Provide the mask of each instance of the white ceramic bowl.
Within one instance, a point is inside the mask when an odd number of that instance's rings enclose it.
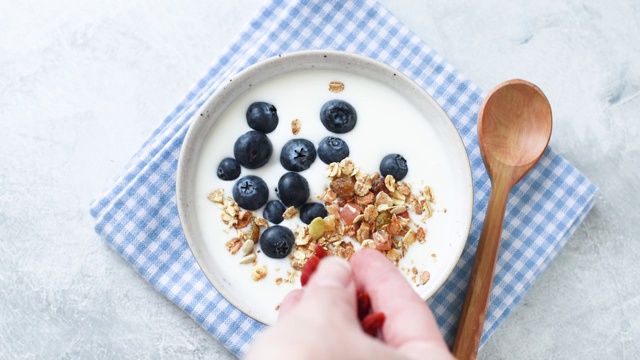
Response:
[[[427,243],[412,246],[400,264],[405,273],[413,267],[431,272],[431,279],[419,287],[407,276],[419,295],[426,300],[444,283],[458,261],[467,239],[471,222],[473,199],[472,177],[466,151],[456,128],[434,99],[410,79],[391,67],[366,57],[338,51],[315,50],[283,54],[251,66],[227,81],[203,106],[195,116],[182,146],[177,173],[177,200],[180,219],[186,239],[201,269],[219,293],[240,310],[262,323],[271,324],[277,317],[277,306],[289,290],[299,287],[299,282],[276,284],[276,278],[286,278],[289,263],[288,259],[274,260],[258,252],[258,263],[268,265],[267,277],[257,282],[251,280],[252,265],[239,265],[241,254],[232,255],[225,249],[225,242],[235,236],[235,229],[230,230],[220,221],[221,210],[207,199],[209,193],[221,187],[229,197],[234,181],[222,181],[216,177],[216,168],[222,158],[233,155],[233,145],[237,137],[250,130],[245,119],[246,108],[254,101],[267,101],[277,106],[280,122],[278,128],[268,135],[273,145],[273,154],[268,165],[258,170],[242,169],[242,175],[255,174],[266,180],[270,190],[270,199],[277,198],[274,191],[279,177],[285,172],[278,162],[281,146],[289,139],[295,137],[307,138],[317,145],[322,138],[332,134],[323,127],[319,119],[320,107],[332,98],[344,99],[354,106],[358,114],[358,123],[351,132],[339,136],[349,144],[353,163],[370,174],[379,170],[380,159],[389,152],[400,153],[406,158],[410,169],[406,179],[416,193],[426,185],[431,186],[436,201],[434,215],[423,224],[419,215],[413,219],[427,230]],[[326,165],[317,158],[312,167],[301,174],[308,179],[313,197],[320,194],[328,184],[325,173]],[[345,84],[345,90],[339,93],[329,92],[330,81],[339,81]],[[299,119],[302,125],[300,134],[293,136],[290,123],[293,119]],[[293,229],[302,222],[295,219],[284,222]]]

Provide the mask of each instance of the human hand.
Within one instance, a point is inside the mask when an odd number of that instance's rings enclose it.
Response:
[[[328,257],[322,260],[317,270],[303,289],[293,291],[285,297],[281,305],[278,322],[260,335],[248,352],[245,360],[262,359],[332,359],[336,358],[391,359],[453,359],[440,333],[432,313],[426,304],[415,292],[397,269],[381,254],[375,250],[363,249],[353,255],[350,263],[335,257]],[[369,293],[373,312],[384,312],[386,319],[381,330],[381,339],[376,339],[363,332],[357,315],[356,288]]]

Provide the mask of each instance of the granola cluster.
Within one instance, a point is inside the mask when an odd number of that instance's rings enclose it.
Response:
[[[383,178],[378,172],[370,175],[356,166],[349,157],[338,163],[331,163],[328,167],[326,174],[330,181],[329,186],[317,198],[323,202],[328,213],[327,217],[314,219],[308,226],[298,226],[295,230],[295,248],[288,257],[292,268],[287,271],[287,276],[275,279],[277,285],[286,282],[293,282],[308,259],[314,255],[316,245],[321,246],[328,253],[348,260],[359,247],[376,249],[381,252],[397,266],[413,244],[426,242],[426,229],[412,220],[408,213],[421,214],[423,223],[432,216],[434,200],[430,187],[426,186],[417,193],[413,192],[409,183],[395,180],[390,174]],[[250,211],[242,210],[232,198],[225,198],[221,188],[209,194],[209,199],[222,210],[221,219],[230,229],[235,228],[238,234],[226,243],[226,248],[233,255],[241,251],[240,264],[253,264],[251,276],[256,282],[267,276],[267,268],[257,262],[255,246],[260,238],[261,229],[269,226],[268,220],[253,215]],[[417,286],[424,285],[430,278],[429,272],[425,271],[419,273],[416,267],[405,271]],[[284,219],[296,218],[299,214],[293,206],[285,211]]]
[[[323,219],[317,218],[308,226],[301,226],[296,229],[296,248],[290,257],[291,264],[294,269],[300,270],[308,258],[313,255],[313,250],[316,244],[322,246],[328,253],[348,260],[356,250],[356,243],[361,247],[378,249],[397,265],[414,243],[424,243],[426,239],[426,229],[412,221],[409,211],[422,216],[425,222],[433,213],[433,196],[430,188],[426,187],[417,194],[413,193],[410,184],[403,182],[398,182],[390,175],[383,178],[378,172],[370,175],[354,165],[350,158],[346,158],[340,162],[330,164],[326,173],[331,185],[317,199],[324,201],[328,216]]]

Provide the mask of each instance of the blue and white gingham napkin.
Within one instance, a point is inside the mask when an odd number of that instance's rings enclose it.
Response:
[[[479,152],[476,133],[477,112],[485,94],[397,20],[393,15],[373,0],[291,0],[270,0],[189,94],[159,126],[132,159],[122,174],[91,206],[91,213],[96,219],[96,231],[160,292],[183,309],[237,356],[244,354],[250,342],[264,327],[230,305],[210,284],[199,268],[183,236],[176,207],[175,174],[181,145],[193,114],[222,83],[247,66],[280,53],[306,49],[337,49],[361,54],[389,64],[412,78],[437,100],[458,128],[468,152],[473,170],[475,193],[474,216],[469,240],[460,262],[451,277],[429,302],[443,333],[450,343],[453,339],[487,204],[490,183]],[[548,150],[535,168],[511,193],[489,311],[484,327],[483,344],[506,317],[560,250],[592,206],[596,189],[579,171],[552,150]]]

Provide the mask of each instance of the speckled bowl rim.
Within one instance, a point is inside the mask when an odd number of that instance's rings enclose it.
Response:
[[[471,226],[474,199],[472,175],[468,155],[460,135],[448,116],[436,101],[414,81],[393,67],[367,57],[342,51],[330,50],[306,50],[282,54],[262,61],[248,67],[226,81],[202,106],[196,113],[193,118],[182,145],[179,157],[176,176],[176,192],[179,217],[186,240],[199,266],[209,281],[224,298],[241,311],[257,321],[268,325],[268,321],[250,309],[242,308],[216,276],[211,264],[206,261],[201,246],[203,241],[193,208],[195,194],[192,190],[195,182],[196,164],[201,149],[207,137],[218,118],[237,97],[254,85],[279,75],[299,70],[320,69],[346,71],[385,83],[406,96],[417,106],[427,106],[437,109],[443,118],[448,119],[447,128],[453,151],[451,154],[464,175],[464,185],[459,190],[469,206],[463,211],[462,222],[457,236],[464,237],[464,241],[456,241],[453,256],[440,277],[429,280],[438,282],[430,293],[420,295],[425,300],[429,299],[446,281],[457,264],[466,244]]]

